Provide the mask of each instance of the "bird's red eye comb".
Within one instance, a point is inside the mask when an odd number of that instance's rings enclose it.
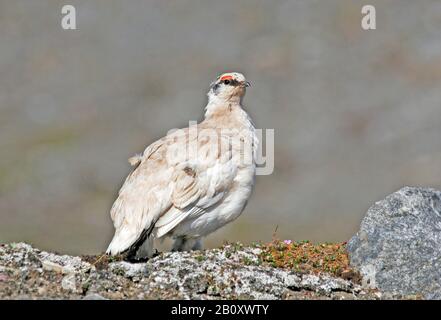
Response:
[[[230,75],[225,75],[220,78],[221,81],[226,80],[231,80],[234,78]]]

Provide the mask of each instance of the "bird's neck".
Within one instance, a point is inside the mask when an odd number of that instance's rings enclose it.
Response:
[[[208,103],[206,108],[205,117],[201,124],[202,126],[220,128],[230,128],[250,130],[254,130],[254,125],[251,119],[245,110],[244,110],[239,102],[234,103],[230,101],[228,102],[220,103],[218,104]]]
[[[231,114],[238,110],[241,110],[241,97],[231,97],[227,99],[222,98],[215,96],[210,97],[207,105],[205,109],[205,119],[221,115],[226,115]]]

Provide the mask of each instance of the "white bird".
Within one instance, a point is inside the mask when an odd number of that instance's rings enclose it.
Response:
[[[253,123],[248,115],[242,108],[241,103],[249,84],[241,73],[232,72],[223,74],[212,83],[208,95],[208,100],[203,121],[169,134],[148,146],[142,154],[129,159],[134,169],[126,179],[111,209],[111,216],[116,231],[106,253],[114,255],[124,253],[133,258],[152,257],[154,250],[154,240],[169,236],[174,239],[173,250],[196,250],[202,247],[201,238],[207,235],[237,218],[243,211],[251,194],[255,180],[256,160],[258,141]]]

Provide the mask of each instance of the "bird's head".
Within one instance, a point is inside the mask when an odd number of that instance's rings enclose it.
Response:
[[[246,88],[250,86],[250,83],[246,81],[246,79],[243,74],[235,72],[231,72],[229,73],[225,73],[219,76],[211,85],[208,94],[210,101],[217,100],[221,102],[239,102],[245,94]]]

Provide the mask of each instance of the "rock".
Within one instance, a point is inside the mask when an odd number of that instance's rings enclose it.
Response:
[[[164,252],[145,262],[139,263],[131,263],[107,257],[102,258],[100,266],[96,268],[81,258],[41,251],[25,244],[1,245],[0,264],[1,273],[8,277],[7,281],[0,281],[0,298],[17,299],[26,294],[29,298],[60,299],[240,299],[244,298],[257,299],[352,299],[378,298],[371,293],[362,294],[361,286],[353,281],[324,274],[319,275],[300,273],[291,270],[276,268],[262,262],[260,255],[263,250],[257,246],[227,245],[219,249],[185,252]],[[96,261],[95,257],[82,257],[88,261]]]
[[[75,292],[76,290],[76,283],[75,274],[72,274],[72,273],[63,277],[61,284],[62,288],[65,290]]]
[[[145,263],[130,263],[125,261],[121,261],[119,262],[111,263],[109,266],[110,271],[116,274],[118,274],[132,279],[135,278],[139,278],[147,275],[148,271],[147,266]]]
[[[263,299],[281,299],[289,289],[312,291],[329,297],[333,291],[343,291],[353,293],[357,285],[343,279],[339,279],[324,275],[317,276],[313,275],[298,275],[291,271],[258,265],[258,255],[262,251],[251,248],[242,248],[236,249],[231,246],[227,246],[222,250],[216,249],[203,251],[203,257],[201,252],[168,252],[149,260],[147,264],[136,265],[125,262],[116,262],[111,264],[109,269],[113,272],[130,278],[139,277],[149,281],[149,290],[155,290],[175,292],[183,299],[198,299],[204,294],[230,299],[242,298]]]
[[[42,262],[43,270],[48,271],[52,271],[60,273],[63,273],[63,267],[60,265],[51,261],[47,261],[45,260],[43,261]]]
[[[74,257],[66,255],[59,255],[42,251],[38,254],[38,258],[40,259],[44,269],[49,271],[50,270],[58,272],[65,274],[81,272],[83,273],[91,271],[92,265],[84,261],[79,257]]]
[[[92,293],[87,295],[82,299],[85,300],[107,300],[107,299],[100,295],[96,293]]]
[[[43,296],[47,293],[47,289],[45,287],[41,287],[37,289],[37,292],[39,296]]]
[[[338,292],[334,294],[333,299],[334,300],[353,300],[354,298],[353,294],[345,292]]]
[[[360,230],[347,244],[351,265],[359,270],[363,278],[363,285],[373,288],[379,288],[381,292],[405,295],[421,295],[427,299],[441,299],[441,192],[430,188],[405,187],[373,205],[368,211],[361,224]]]

